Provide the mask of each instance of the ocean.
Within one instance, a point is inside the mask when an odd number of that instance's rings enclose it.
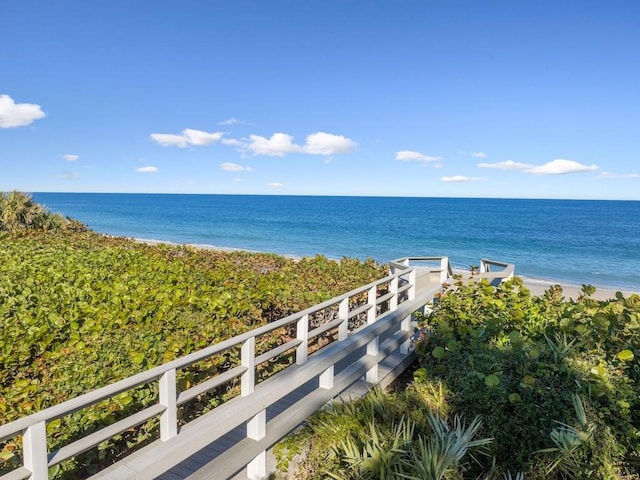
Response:
[[[572,285],[590,284],[601,288],[640,291],[640,201],[372,197],[144,194],[64,193],[34,193],[33,198],[55,212],[78,219],[97,232],[140,239],[274,253],[299,257],[319,254],[338,259],[342,257],[371,258],[382,263],[404,256],[448,256],[454,268],[467,269],[484,258],[516,264],[516,274],[534,281],[549,281]]]

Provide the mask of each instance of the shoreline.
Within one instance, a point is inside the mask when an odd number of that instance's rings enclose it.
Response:
[[[517,264],[516,267],[516,276],[522,278],[526,287],[530,290],[532,295],[539,296],[555,285],[561,285],[563,292],[563,296],[567,299],[571,299],[575,300],[581,294],[582,286],[570,284],[562,281],[544,280],[517,274]],[[240,248],[223,247],[206,244],[179,243],[175,242],[131,237],[134,241],[154,246],[162,244],[173,246],[187,246],[200,249],[229,252],[267,253]],[[595,293],[590,297],[596,300],[607,300],[615,298],[616,292],[621,292],[626,298],[634,294],[640,294],[640,292],[626,289],[593,285],[596,289]],[[276,254],[298,261],[301,257],[292,255],[280,254]],[[454,273],[468,273],[467,270],[454,268]]]
[[[563,296],[567,299],[571,299],[575,300],[581,294],[582,286],[577,286],[555,282],[538,280],[528,277],[520,276],[523,280],[526,287],[530,290],[532,295],[539,296],[551,287],[555,285],[560,285],[563,290]],[[608,287],[604,287],[593,285],[596,290],[590,297],[596,300],[605,300],[614,299],[617,292],[621,292],[624,296],[626,298],[634,294],[640,294],[639,292],[636,292],[625,289],[616,289]]]

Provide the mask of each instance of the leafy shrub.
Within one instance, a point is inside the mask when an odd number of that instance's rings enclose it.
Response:
[[[621,294],[605,302],[592,299],[595,288],[585,285],[577,300],[565,300],[560,286],[554,286],[540,296],[532,296],[520,278],[516,278],[495,288],[484,281],[466,284],[459,282],[439,298],[430,314],[419,318],[423,332],[416,346],[419,359],[413,372],[413,382],[385,396],[379,393],[348,404],[336,404],[332,411],[319,413],[308,421],[308,427],[275,448],[284,466],[293,458],[297,463],[290,478],[366,478],[370,471],[359,470],[366,458],[377,456],[387,478],[437,478],[433,472],[414,470],[419,461],[416,456],[409,474],[402,453],[412,449],[408,442],[395,443],[401,425],[409,425],[424,438],[434,430],[431,418],[443,418],[454,424],[457,418],[480,418],[483,423],[473,424],[478,437],[494,439],[485,446],[488,455],[476,455],[445,475],[449,478],[545,480],[550,479],[640,479],[640,366],[640,295],[625,297]]]
[[[484,424],[479,434],[496,438],[490,448],[499,470],[524,471],[526,479],[565,477],[570,470],[578,478],[622,478],[623,474],[640,470],[638,451],[640,444],[638,369],[634,353],[640,349],[640,297],[634,295],[626,299],[621,294],[609,301],[592,300],[593,287],[585,286],[578,300],[564,300],[560,286],[553,287],[540,297],[532,297],[519,278],[495,288],[484,282],[457,285],[455,289],[443,295],[437,307],[424,321],[434,333],[419,344],[420,364],[432,377],[444,383],[452,394],[448,400],[453,413],[482,416]],[[542,468],[554,462],[551,447],[557,439],[557,435],[578,427],[574,405],[576,394],[584,399],[588,420],[595,433],[583,441],[577,463],[564,470]],[[487,471],[491,467],[486,461],[483,470]]]
[[[90,232],[42,231],[24,229],[0,238],[0,414],[0,425],[174,359],[343,293],[387,274],[385,269],[374,262],[348,259],[338,262],[318,256],[297,261],[276,255],[218,251],[166,245],[152,246],[121,238],[111,238]],[[50,448],[54,449],[157,400],[156,388],[146,385],[113,398],[96,407],[80,411],[50,424]],[[128,447],[157,438],[157,422],[146,422],[140,429],[126,433],[76,458],[57,473],[72,478],[79,476],[79,470],[94,471],[99,464],[108,463]],[[236,351],[181,371],[179,381],[185,388],[233,365],[238,360]],[[199,412],[212,408],[235,392],[223,390],[213,396],[194,399],[180,413],[182,422]],[[18,462],[16,441],[0,442],[0,472]],[[264,337],[258,349],[266,350],[282,342],[283,331]]]
[[[490,443],[492,439],[474,439],[482,424],[478,416],[466,427],[461,417],[455,415],[452,424],[438,415],[432,413],[421,404],[409,405],[402,395],[385,395],[379,390],[373,390],[361,399],[349,403],[336,402],[326,410],[315,415],[308,421],[308,426],[275,447],[281,469],[287,469],[294,453],[300,453],[299,444],[304,443],[312,445],[302,463],[292,468],[290,474],[292,478],[301,479],[347,478],[396,480],[403,479],[434,479],[455,478],[467,469],[472,452],[482,453],[484,447]],[[411,407],[418,410],[421,414],[410,418],[401,415]]]

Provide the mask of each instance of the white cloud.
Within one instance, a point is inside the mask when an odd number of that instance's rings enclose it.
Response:
[[[283,156],[290,153],[302,153],[328,156],[343,153],[348,153],[356,149],[357,143],[352,140],[341,135],[336,135],[323,132],[318,132],[308,135],[304,145],[294,144],[292,136],[281,132],[274,133],[270,138],[250,134],[249,138],[250,142],[244,146],[256,155],[279,156]]]
[[[571,160],[561,159],[555,159],[543,165],[533,167],[525,170],[528,173],[544,175],[560,175],[574,173],[578,173],[594,171],[600,168],[596,165],[587,166]]]
[[[222,138],[221,141],[222,144],[226,145],[242,147],[246,147],[245,143],[239,140],[230,138]]]
[[[253,169],[252,167],[248,166],[244,166],[237,164],[229,162],[225,162],[220,165],[220,169],[226,171],[233,172],[252,171]]]
[[[211,144],[221,140],[225,133],[223,132],[207,132],[188,128],[183,130],[180,135],[173,134],[151,133],[150,138],[162,146],[175,146],[180,148],[184,148],[189,145],[200,146]]]
[[[608,179],[640,179],[640,174],[636,174],[632,173],[628,174],[617,174],[609,172],[602,172],[599,177],[601,178]]]
[[[352,140],[341,135],[336,135],[323,132],[317,132],[307,136],[305,145],[303,148],[305,153],[323,155],[330,155],[342,153],[348,153],[356,149],[357,143]]]
[[[505,170],[527,170],[533,168],[535,166],[527,164],[510,160],[494,163],[479,163],[477,167],[483,168],[487,168]]]
[[[443,182],[473,182],[480,181],[484,180],[484,178],[478,177],[474,177],[462,176],[458,175],[456,176],[444,176],[439,179]]]
[[[79,155],[71,154],[67,154],[63,155],[63,157],[64,159],[70,162],[74,162],[78,160],[79,159]]]
[[[298,146],[293,143],[293,137],[284,133],[274,133],[269,139],[256,135],[250,135],[250,142],[247,146],[254,154],[258,154],[270,156],[283,156],[288,153],[302,152],[302,147]]]
[[[199,146],[206,145],[217,142],[224,136],[224,132],[214,132],[210,133],[198,130],[190,129],[186,129],[181,133],[186,137],[189,144]]]
[[[276,182],[272,182],[268,184],[269,188],[273,188],[276,189],[283,188],[285,185],[282,183]]]
[[[153,133],[150,136],[152,140],[153,140],[162,146],[176,146],[182,148],[187,147],[187,141],[186,137],[182,135],[166,134]]]
[[[141,173],[156,173],[158,170],[158,168],[154,166],[146,166],[142,167],[136,168],[136,172]]]
[[[41,109],[40,105],[27,103],[22,103],[16,104],[10,96],[6,95],[0,95],[0,128],[10,128],[30,125],[34,121],[45,117],[45,113]]]
[[[241,122],[236,118],[234,117],[227,119],[218,123],[218,125],[233,125]]]
[[[405,150],[396,152],[395,160],[407,162],[413,162],[413,161],[422,163],[437,162],[443,160],[443,157],[426,155],[419,152],[413,151]]]
[[[484,152],[473,152],[470,154],[472,157],[484,159],[488,157],[487,156]]]

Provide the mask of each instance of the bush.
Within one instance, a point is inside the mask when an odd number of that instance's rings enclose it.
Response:
[[[596,289],[585,285],[578,300],[564,300],[560,286],[553,287],[539,297],[532,296],[521,280],[516,278],[496,288],[484,281],[467,284],[459,282],[439,299],[429,315],[420,318],[422,335],[416,346],[419,359],[413,370],[413,382],[387,395],[377,394],[314,416],[294,440],[309,447],[285,448],[293,442],[288,438],[277,449],[284,465],[298,452],[298,465],[291,478],[367,478],[370,472],[354,469],[357,452],[374,456],[374,444],[380,444],[377,456],[395,466],[385,478],[439,478],[432,473],[401,470],[405,465],[391,456],[392,450],[411,451],[416,443],[397,445],[391,440],[366,440],[397,437],[399,425],[410,425],[424,440],[434,431],[432,418],[441,418],[450,425],[461,419],[481,419],[482,424],[471,422],[479,438],[494,440],[485,445],[487,455],[477,455],[448,472],[448,478],[545,480],[550,479],[640,479],[640,369],[637,358],[640,353],[640,296],[623,297],[622,293],[607,301],[597,301],[591,298]]]
[[[348,259],[339,262],[320,257],[306,258],[299,261],[275,255],[217,251],[175,246],[151,246],[120,238],[112,238],[88,232],[22,230],[13,235],[0,236],[0,415],[3,424],[187,354],[333,297],[384,276],[387,270],[371,261],[364,262]],[[96,408],[83,410],[49,424],[51,450],[114,421],[121,416],[156,400],[157,392],[148,385],[124,393]],[[109,462],[129,448],[157,437],[157,423],[147,422],[138,430],[133,429],[111,442],[81,455],[61,468],[57,475],[78,478],[82,469],[87,472]],[[237,361],[232,353],[181,371],[179,381],[185,386],[197,383]],[[219,395],[200,398],[185,405],[181,421],[218,404],[234,392],[221,391]],[[0,442],[0,473],[18,463],[16,442]],[[265,350],[283,342],[286,332],[276,331],[257,346]],[[272,364],[263,375],[272,374],[280,365]]]
[[[74,231],[76,232],[87,231],[87,226],[78,221],[58,214],[54,214],[50,212],[42,205],[33,202],[29,195],[21,192],[14,191],[7,193],[0,193],[0,231],[6,231],[15,234],[28,230],[53,231],[60,230]]]
[[[430,377],[443,382],[451,392],[450,405],[453,413],[483,417],[481,434],[495,439],[490,448],[499,470],[524,471],[526,479],[553,478],[558,451],[549,450],[554,444],[551,433],[561,425],[574,428],[577,424],[574,400],[578,394],[584,402],[587,416],[596,433],[582,443],[580,459],[571,469],[576,478],[619,478],[626,473],[640,470],[638,451],[640,446],[638,368],[634,353],[640,351],[640,297],[634,295],[627,299],[620,295],[609,301],[599,302],[590,298],[594,288],[586,285],[577,301],[565,301],[558,285],[539,297],[532,297],[519,278],[495,288],[485,283],[459,284],[456,289],[444,295],[437,307],[423,322],[433,333],[418,346],[421,367],[425,368]],[[482,468],[486,471],[491,467],[486,461]]]

